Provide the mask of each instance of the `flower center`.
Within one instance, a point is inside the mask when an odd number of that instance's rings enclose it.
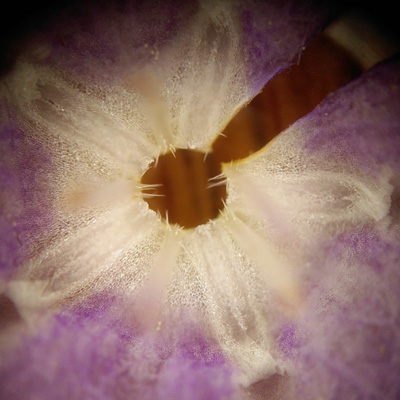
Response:
[[[221,166],[212,152],[208,154],[198,151],[183,149],[178,149],[174,153],[169,152],[160,156],[157,161],[153,162],[141,178],[142,194],[144,199],[152,210],[159,212],[163,219],[173,224],[177,224],[185,228],[192,228],[216,218],[224,207],[224,202],[227,196],[226,181],[222,173]]]

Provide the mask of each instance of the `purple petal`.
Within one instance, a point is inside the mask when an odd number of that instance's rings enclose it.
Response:
[[[3,101],[1,106],[1,114],[4,119],[0,127],[0,206],[0,276],[7,278],[14,274],[19,266],[29,255],[33,247],[40,248],[40,243],[35,243],[38,233],[50,224],[50,217],[47,210],[49,199],[44,189],[47,175],[51,164],[51,160],[44,147],[33,138],[26,136],[8,116],[8,111]]]
[[[328,23],[329,15],[332,10],[332,4],[325,3],[322,7],[311,1],[263,1],[255,0],[241,3],[244,41],[247,56],[246,60],[251,86],[256,93],[275,75],[299,60],[300,54],[320,30]]]
[[[290,369],[296,394],[301,399],[328,398],[334,400],[344,399],[395,400],[400,394],[400,386],[398,378],[400,371],[400,327],[399,323],[400,307],[400,273],[398,267],[400,263],[400,250],[397,242],[381,231],[370,228],[362,228],[339,236],[325,249],[323,265],[319,259],[317,269],[323,269],[323,274],[318,274],[320,280],[314,283],[315,287],[311,292],[306,314],[293,335],[297,337],[296,349],[289,354],[293,363]],[[292,339],[282,331],[280,348],[287,354],[287,348],[292,346]]]
[[[311,156],[321,157],[328,156],[333,162],[340,163],[342,159],[357,166],[374,175],[386,166],[398,171],[400,167],[400,121],[399,117],[400,111],[399,93],[400,89],[400,62],[395,60],[389,64],[384,63],[367,73],[359,79],[341,89],[332,97],[327,99],[308,116],[303,121],[301,129],[308,130],[306,148]]]
[[[399,99],[400,81],[400,63],[393,59],[393,63],[381,64],[352,83],[330,96],[308,115],[295,123],[284,132],[264,151],[237,168],[242,180],[251,179],[255,182],[258,195],[263,196],[265,204],[262,211],[267,215],[268,207],[282,214],[280,219],[299,231],[309,243],[320,238],[322,234],[337,234],[365,223],[383,221],[396,227],[399,222],[400,172],[400,103]],[[233,196],[245,196],[240,208],[250,203],[244,192]],[[295,203],[292,196],[297,197]]]
[[[365,177],[376,184],[390,196],[387,214],[390,219],[394,232],[400,221],[400,118],[400,62],[398,58],[386,63],[382,63],[326,100],[310,114],[296,125],[304,134],[305,140],[304,145],[305,151],[311,162],[319,164],[322,170],[334,169],[348,171],[349,175]],[[375,194],[379,192],[377,187]]]
[[[20,346],[12,350],[3,350],[0,366],[0,397],[14,399],[97,399],[125,399],[129,398],[152,399],[203,399],[240,398],[239,386],[235,381],[235,371],[226,361],[217,347],[212,342],[205,338],[200,330],[189,323],[179,337],[171,337],[162,332],[142,336],[122,322],[103,311],[89,317],[82,312],[57,315],[36,334],[23,336]],[[130,335],[126,335],[126,330],[130,330]]]
[[[386,204],[382,213],[374,219],[370,219],[368,201],[360,202],[360,210],[364,210],[364,217],[337,224],[324,231],[329,224],[329,217],[320,222],[318,236],[312,236],[316,242],[306,244],[313,249],[307,274],[309,295],[304,316],[281,329],[277,336],[277,344],[283,356],[288,362],[288,373],[292,377],[291,388],[296,398],[307,399],[394,400],[400,397],[400,386],[398,378],[400,374],[400,276],[399,211],[398,202],[400,186],[399,174],[400,168],[400,63],[394,60],[378,66],[325,100],[321,105],[283,134],[281,140],[295,134],[300,136],[294,140],[305,145],[304,164],[326,176],[326,182],[329,186],[330,172],[335,171],[359,181],[369,181],[376,188],[367,198]],[[340,213],[347,212],[344,206]]]
[[[375,68],[329,97],[311,113],[295,123],[272,142],[266,149],[244,163],[227,168],[225,172],[230,180],[230,211],[238,213],[260,235],[271,236],[292,259],[293,270],[304,294],[304,313],[297,318],[284,320],[275,337],[275,342],[287,371],[288,381],[283,399],[345,399],[356,400],[398,399],[400,392],[400,290],[399,200],[400,186],[400,65],[397,59]]]

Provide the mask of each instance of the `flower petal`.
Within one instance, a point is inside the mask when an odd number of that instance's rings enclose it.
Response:
[[[44,143],[50,150],[59,155],[63,151],[63,163],[78,161],[85,158],[86,163],[109,164],[100,166],[110,174],[128,177],[140,175],[155,156],[157,149],[154,138],[149,134],[150,126],[140,109],[138,96],[128,92],[122,88],[98,85],[86,86],[71,78],[67,78],[53,67],[32,64],[20,61],[9,75],[2,92],[10,104],[22,130]],[[62,170],[63,175],[68,175],[68,170]]]
[[[184,304],[186,309],[192,310],[194,315],[200,315],[204,324],[228,356],[241,371],[241,383],[246,386],[276,372],[280,368],[274,357],[270,334],[274,322],[274,308],[267,305],[270,292],[260,285],[257,266],[252,262],[235,241],[231,231],[233,222],[229,220],[219,220],[219,221],[198,227],[192,234],[187,236],[182,244],[183,250],[175,279],[172,283],[173,292],[170,292],[170,301],[174,307]]]
[[[148,120],[160,121],[152,126],[152,135],[157,139],[158,151],[165,151],[170,146],[186,148],[209,148],[212,140],[220,133],[234,113],[254,96],[270,78],[296,61],[304,47],[326,22],[327,8],[318,8],[309,1],[264,2],[260,1],[227,1],[221,2],[201,1],[197,2],[159,2],[149,5],[140,5],[130,1],[118,7],[112,2],[91,3],[78,9],[74,8],[58,19],[40,35],[27,54],[34,66],[43,64],[65,71],[84,86],[122,86],[129,91],[139,95],[139,102],[145,105]],[[118,93],[101,93],[96,96],[114,97],[113,104],[124,103],[124,94],[121,89]],[[47,49],[38,54],[38,47]]]
[[[279,210],[282,220],[298,235],[312,241],[315,234],[330,233],[335,234],[363,223],[378,221],[398,213],[396,202],[399,186],[400,123],[400,103],[397,98],[400,87],[399,65],[397,61],[390,64],[384,64],[367,73],[363,77],[338,91],[327,99],[311,113],[294,124],[278,137],[264,150],[255,155],[253,159],[240,165],[226,168],[226,173],[231,179],[231,206],[243,212],[250,207],[271,223],[275,224],[273,214]]]
[[[314,288],[310,294],[307,312],[294,328],[295,348],[289,356],[289,369],[297,397],[305,398],[354,399],[358,398],[375,399],[384,398],[390,400],[398,398],[400,391],[398,376],[400,372],[399,343],[399,309],[400,300],[398,288],[400,284],[400,275],[399,271],[400,253],[398,242],[381,230],[366,227],[344,233],[326,246],[322,260],[316,258],[314,267],[317,272],[313,280]]]
[[[400,62],[396,60],[379,65],[328,98],[310,114],[297,122],[248,162],[226,168],[229,184],[228,211],[239,216],[260,235],[264,236],[295,258],[292,262],[299,272],[297,278],[305,298],[302,313],[283,324],[277,331],[276,342],[286,363],[287,380],[286,394],[280,398],[328,399],[396,399],[400,392],[398,377],[400,371],[399,346],[399,278],[399,214],[398,201],[400,189],[399,173],[400,169]]]
[[[159,398],[192,399],[217,399],[226,398],[239,399],[243,398],[235,375],[235,370],[226,360],[217,346],[205,336],[200,328],[181,321],[179,334],[175,331],[171,339],[165,332],[144,336],[133,330],[116,317],[115,309],[111,314],[111,308],[107,305],[105,309],[87,312],[82,308],[74,312],[57,314],[46,323],[42,322],[32,334],[25,333],[18,344],[2,350],[0,365],[0,375],[2,384],[0,388],[0,397],[17,399],[34,398],[46,400],[55,399],[104,399],[121,400],[129,398],[152,399]]]
[[[9,279],[15,274],[20,264],[24,262],[32,254],[30,248],[34,247],[38,234],[49,226],[51,218],[46,212],[49,206],[49,199],[44,195],[48,177],[48,172],[52,165],[52,159],[41,144],[32,138],[26,137],[15,122],[10,118],[9,111],[2,100],[0,106],[0,114],[2,121],[0,125],[0,181],[1,185],[0,200],[0,278]],[[0,282],[0,292],[4,289]]]
[[[29,319],[35,318],[35,311],[57,307],[63,304],[80,302],[97,291],[102,292],[117,285],[119,291],[123,291],[128,296],[136,287],[141,285],[152,265],[152,258],[159,249],[157,244],[164,230],[155,215],[140,203],[130,201],[102,212],[79,214],[73,218],[66,215],[65,224],[58,220],[60,232],[49,240],[45,249],[33,255],[22,264],[20,272],[8,286],[8,294],[18,307],[19,311]]]

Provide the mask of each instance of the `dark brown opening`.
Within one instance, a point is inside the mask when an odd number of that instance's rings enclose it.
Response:
[[[192,228],[216,218],[223,209],[227,194],[225,182],[223,177],[220,163],[216,161],[214,154],[208,154],[194,150],[178,149],[174,153],[170,152],[162,155],[149,168],[142,177],[141,181],[143,197],[151,209],[160,213],[163,219],[172,224],[177,224],[185,228]]]

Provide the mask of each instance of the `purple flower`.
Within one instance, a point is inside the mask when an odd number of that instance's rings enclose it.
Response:
[[[206,399],[278,398],[283,399],[397,399],[400,395],[399,307],[400,303],[399,189],[400,153],[400,65],[397,59],[379,65],[331,96],[251,158],[222,167],[228,193],[225,208],[216,219],[188,230],[168,223],[146,205],[140,177],[162,154],[184,148],[206,152],[232,116],[262,89],[267,81],[296,61],[304,47],[329,19],[327,11],[308,2],[161,2],[157,5],[131,1],[121,4],[104,2],[73,7],[41,28],[1,83],[0,176],[2,187],[0,198],[0,290],[13,302],[22,319],[2,332],[0,351],[0,397],[16,399],[125,399],[129,398]]]

